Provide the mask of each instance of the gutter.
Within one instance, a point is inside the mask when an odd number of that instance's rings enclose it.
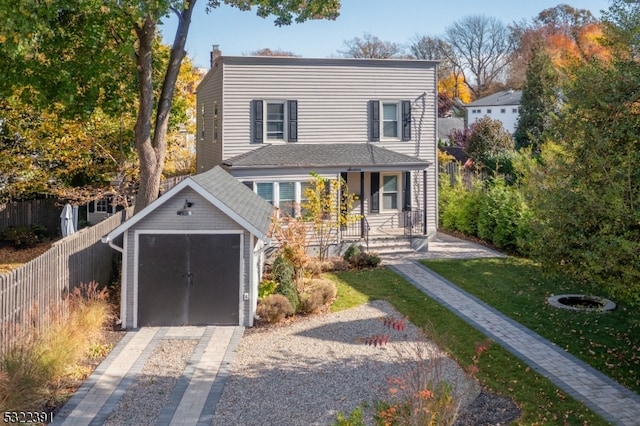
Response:
[[[101,242],[107,244],[112,248],[123,254],[125,252],[124,251],[123,247],[117,246],[114,242],[114,241],[110,239],[109,235],[106,235],[101,238]]]

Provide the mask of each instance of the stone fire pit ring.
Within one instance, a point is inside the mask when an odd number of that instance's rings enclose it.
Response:
[[[557,308],[583,312],[605,312],[613,310],[616,308],[616,304],[610,300],[602,297],[579,294],[560,294],[548,298],[548,303],[552,306]]]

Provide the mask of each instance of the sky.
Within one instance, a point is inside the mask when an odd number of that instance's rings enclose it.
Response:
[[[223,55],[230,56],[248,55],[255,51],[265,48],[287,51],[303,57],[320,58],[341,56],[339,51],[345,49],[345,42],[369,33],[384,41],[394,42],[407,47],[418,36],[441,36],[447,27],[465,16],[482,15],[499,19],[506,25],[532,19],[541,11],[564,3],[576,8],[589,10],[599,19],[601,10],[606,10],[609,4],[607,0],[342,0],[340,15],[335,21],[310,21],[285,27],[276,27],[273,23],[273,18],[260,18],[253,12],[243,12],[224,4],[209,14],[205,13],[206,0],[199,0],[196,4],[187,43],[187,53],[197,67],[208,68],[212,45],[218,45]],[[164,43],[171,44],[175,35],[176,17],[170,16],[161,27]]]

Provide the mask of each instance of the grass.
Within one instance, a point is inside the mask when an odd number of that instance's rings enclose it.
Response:
[[[7,243],[0,241],[0,274],[6,273],[18,268],[50,249],[52,245],[51,241],[43,242],[32,248],[22,249],[16,249],[12,247]]]
[[[16,330],[17,336],[16,343],[9,349],[0,355],[0,411],[40,411],[58,404],[60,400],[68,396],[65,387],[65,379],[82,379],[89,373],[81,369],[80,360],[89,355],[88,351],[101,344],[102,330],[111,317],[111,306],[108,302],[106,292],[99,291],[94,282],[73,291],[69,299],[69,308],[66,314],[53,310],[49,311],[41,327],[31,326]]]
[[[336,272],[328,275],[338,286],[338,297],[332,309],[336,311],[359,305],[371,300],[386,300],[415,325],[424,329],[426,333],[462,365],[468,367],[472,366],[477,353],[477,345],[486,341],[486,337],[464,321],[389,269],[382,268],[369,270]],[[558,389],[554,384],[531,369],[505,349],[496,344],[491,344],[478,360],[476,376],[490,391],[511,397],[521,406],[524,415],[515,423],[523,425],[543,425],[572,424],[607,425],[605,421],[582,404]]]
[[[565,277],[546,277],[537,265],[528,260],[510,257],[501,259],[451,260],[423,261],[426,266],[521,324],[529,328],[613,379],[635,392],[640,394],[640,314],[637,309],[619,303],[617,309],[606,313],[594,313],[567,311],[550,306],[546,301],[549,296],[561,294],[593,294],[592,290],[583,288]]]

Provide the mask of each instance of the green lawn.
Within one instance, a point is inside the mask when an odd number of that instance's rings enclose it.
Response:
[[[427,296],[394,272],[385,268],[373,270],[337,272],[327,275],[338,285],[338,298],[333,307],[335,311],[355,306],[370,300],[385,300],[389,302],[415,325],[423,328],[427,334],[450,353],[463,366],[471,366],[476,352],[476,345],[485,342],[487,338],[454,314]],[[477,376],[487,387],[491,391],[512,397],[516,400],[523,410],[523,417],[516,423],[524,425],[555,425],[559,424],[578,425],[606,425],[606,422],[583,405],[561,391],[552,383],[532,370],[503,348],[493,343],[480,357]],[[502,270],[495,263],[492,270]]]
[[[546,301],[549,296],[569,293],[592,294],[563,277],[545,277],[538,266],[531,261],[514,258],[497,259],[423,261],[424,265],[518,322],[534,331],[635,392],[640,394],[640,312],[620,304],[616,310],[605,313],[589,313],[569,311],[552,307]]]

